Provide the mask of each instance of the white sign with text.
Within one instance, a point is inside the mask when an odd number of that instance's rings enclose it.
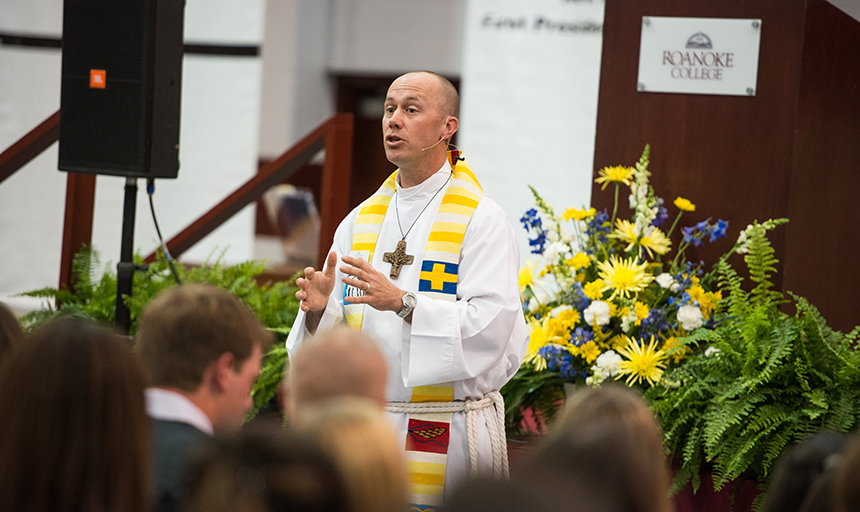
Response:
[[[654,92],[753,96],[756,92],[760,39],[762,24],[761,19],[729,19],[644,16],[642,20],[639,67],[637,88],[641,92]]]

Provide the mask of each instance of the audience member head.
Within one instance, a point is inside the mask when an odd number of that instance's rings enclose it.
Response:
[[[263,350],[271,344],[272,334],[264,328],[254,314],[231,293],[209,285],[189,284],[164,291],[151,301],[142,314],[137,335],[137,347],[151,386],[169,389],[184,394],[210,417],[216,432],[237,430],[242,424],[245,412],[252,406],[250,391],[259,374]]]
[[[783,452],[777,461],[776,468],[769,485],[767,504],[765,510],[769,512],[795,512],[803,510],[832,510],[830,499],[834,472],[850,439],[850,435],[836,432],[822,432],[794,445]]]
[[[309,406],[302,414],[300,423],[296,425],[298,430],[316,436],[332,457],[339,469],[347,491],[350,508],[353,512],[403,512],[407,506],[407,494],[403,451],[391,426],[377,405],[366,399],[351,397],[345,398],[341,397]]]
[[[673,509],[669,494],[670,485],[669,470],[662,443],[662,436],[655,418],[641,396],[631,389],[616,385],[605,385],[597,389],[578,390],[568,404],[544,445],[534,454],[530,466],[533,474],[528,476],[540,485],[558,488],[566,486],[568,494],[592,503],[601,503],[606,510],[651,511],[669,511]]]
[[[833,510],[840,512],[851,512],[860,511],[860,438],[854,433],[844,449],[841,461],[835,471],[833,482]]]
[[[340,327],[321,333],[299,347],[288,365],[282,391],[282,405],[289,418],[294,419],[310,404],[342,396],[364,397],[378,404],[380,409],[384,408],[386,399],[387,365],[384,354],[375,341],[359,331],[348,327]]]
[[[334,463],[314,438],[282,430],[277,424],[263,423],[245,428],[238,437],[219,439],[211,448],[192,468],[186,512],[349,512],[340,475]]]
[[[19,512],[56,511],[95,511],[148,512],[150,495],[150,460],[149,425],[144,406],[144,377],[138,361],[125,341],[108,331],[83,319],[63,318],[47,324],[13,347],[4,359],[0,373],[0,498],[3,509]]]
[[[24,339],[25,335],[22,326],[12,311],[0,302],[0,359],[7,350],[10,346],[16,344]]]

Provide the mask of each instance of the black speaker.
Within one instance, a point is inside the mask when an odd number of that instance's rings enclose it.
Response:
[[[148,178],[177,178],[179,145],[184,0],[64,0],[59,154],[59,170],[74,172]]]

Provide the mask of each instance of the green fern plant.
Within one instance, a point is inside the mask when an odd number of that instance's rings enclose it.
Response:
[[[252,391],[254,406],[248,416],[248,420],[263,409],[270,408],[275,397],[287,356],[284,343],[298,311],[299,304],[295,296],[294,280],[259,284],[256,278],[266,270],[265,263],[258,261],[248,261],[233,265],[223,264],[223,252],[212,262],[207,261],[200,267],[189,267],[174,261],[178,275],[183,283],[207,283],[227,290],[234,294],[255,313],[263,325],[275,333],[277,340],[273,348],[264,356],[261,374]],[[58,316],[71,315],[86,317],[109,325],[115,323],[115,307],[117,284],[116,274],[109,264],[102,266],[98,251],[87,247],[74,256],[73,263],[73,290],[60,290],[48,287],[21,294],[27,296],[45,299],[45,308],[26,314],[21,320],[27,331],[32,330]],[[135,273],[132,295],[125,298],[131,316],[130,335],[136,334],[140,314],[145,307],[159,292],[177,285],[164,256],[160,251],[155,261],[144,270]],[[142,266],[143,262],[141,255],[135,255],[135,263]]]
[[[776,224],[765,225],[755,224],[747,230],[749,251],[745,258],[754,287],[750,292],[743,290],[743,280],[724,260],[717,268],[718,283],[727,297],[718,313],[719,325],[713,330],[699,329],[685,340],[686,344],[707,343],[716,350],[696,355],[667,375],[662,383],[649,389],[645,395],[663,426],[667,450],[676,455],[681,465],[673,483],[673,491],[677,492],[689,481],[696,491],[700,484],[699,473],[706,468],[713,473],[715,490],[741,475],[765,483],[778,456],[787,445],[825,429],[848,431],[860,425],[860,403],[855,390],[860,382],[860,356],[854,345],[860,331],[856,329],[847,336],[830,329],[818,311],[803,298],[789,294],[797,309],[796,315],[788,315],[778,308],[787,301],[771,282],[777,262],[765,232]],[[757,502],[760,506],[764,500],[763,494]]]

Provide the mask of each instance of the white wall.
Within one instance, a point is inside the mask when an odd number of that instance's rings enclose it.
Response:
[[[262,59],[255,57],[229,57],[190,55],[184,59],[180,163],[179,179],[157,181],[155,201],[162,233],[169,239],[256,173],[259,145],[259,120]],[[46,286],[58,285],[66,174],[57,170],[56,145],[0,185],[0,301],[8,295]],[[10,145],[59,108],[61,51],[0,45],[0,151]],[[194,43],[256,45],[263,41],[264,0],[187,0],[185,16],[185,41]],[[0,31],[51,37],[62,36],[62,0],[0,0]],[[115,262],[119,259],[124,178],[97,177],[93,243],[105,260]],[[215,251],[226,250],[225,260],[236,263],[253,257],[253,210],[248,208],[190,250],[182,259],[198,263]],[[135,238],[135,249],[145,255],[157,246],[143,181],[139,181],[138,205]]]
[[[333,50],[330,63],[331,69],[338,72],[353,72],[389,74],[417,70],[431,70],[441,74],[459,76],[461,69],[461,61],[465,0],[335,0]]]

